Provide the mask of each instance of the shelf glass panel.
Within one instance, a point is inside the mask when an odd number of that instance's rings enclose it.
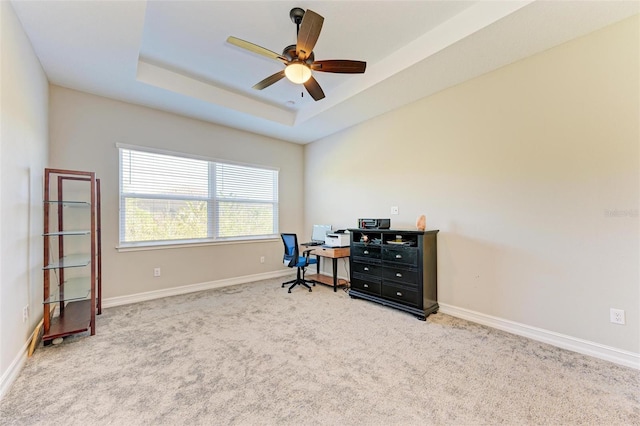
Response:
[[[63,301],[79,300],[90,299],[91,289],[91,277],[76,277],[65,280],[63,290],[63,297],[60,297],[60,286],[56,287],[55,292],[42,303],[55,303]]]
[[[65,256],[64,257],[45,266],[43,269],[58,269],[76,267],[82,267],[87,266],[90,262],[91,255],[81,254],[77,254],[73,255]]]
[[[67,201],[61,200],[63,201],[55,200],[43,200],[44,203],[62,205],[65,207],[88,207],[92,204],[90,202],[82,201]]]
[[[64,231],[52,232],[43,234],[43,236],[63,236],[84,235],[88,235],[92,232],[89,230],[75,230],[71,231]]]

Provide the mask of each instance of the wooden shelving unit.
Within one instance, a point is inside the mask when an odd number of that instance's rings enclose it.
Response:
[[[45,172],[44,193],[44,221],[43,236],[44,240],[43,281],[44,298],[43,335],[42,339],[45,345],[50,344],[54,339],[88,331],[94,336],[96,329],[96,315],[101,314],[101,251],[100,180],[91,172],[46,168]]]

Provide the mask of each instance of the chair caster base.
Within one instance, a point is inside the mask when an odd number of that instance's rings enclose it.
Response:
[[[293,289],[297,286],[302,286],[307,288],[312,293],[311,285],[315,286],[316,285],[315,281],[305,279],[303,270],[301,274],[299,270],[297,277],[295,279],[282,283],[281,287],[283,288],[287,285],[291,285],[288,289],[288,293],[291,293]]]

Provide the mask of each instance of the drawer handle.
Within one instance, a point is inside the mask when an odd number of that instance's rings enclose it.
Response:
[[[401,278],[402,276],[402,274],[400,273],[396,273],[396,277],[397,277]]]
[[[370,254],[369,253],[369,251],[365,250],[363,253],[366,255]]]
[[[396,292],[396,295],[401,297],[402,295],[402,293],[400,292]]]
[[[363,284],[364,289],[365,288],[368,288],[370,286],[367,284]]]
[[[395,258],[397,259],[401,259],[402,257],[402,255],[400,254],[396,254]]]
[[[369,268],[368,267],[364,267],[363,270],[365,271],[369,271]]]

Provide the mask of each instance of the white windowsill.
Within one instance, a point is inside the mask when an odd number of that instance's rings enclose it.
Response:
[[[119,252],[141,251],[170,249],[198,247],[222,245],[245,244],[250,244],[280,241],[279,237],[271,236],[265,237],[251,237],[244,239],[231,239],[211,241],[163,242],[140,243],[136,244],[115,246],[115,249]]]

